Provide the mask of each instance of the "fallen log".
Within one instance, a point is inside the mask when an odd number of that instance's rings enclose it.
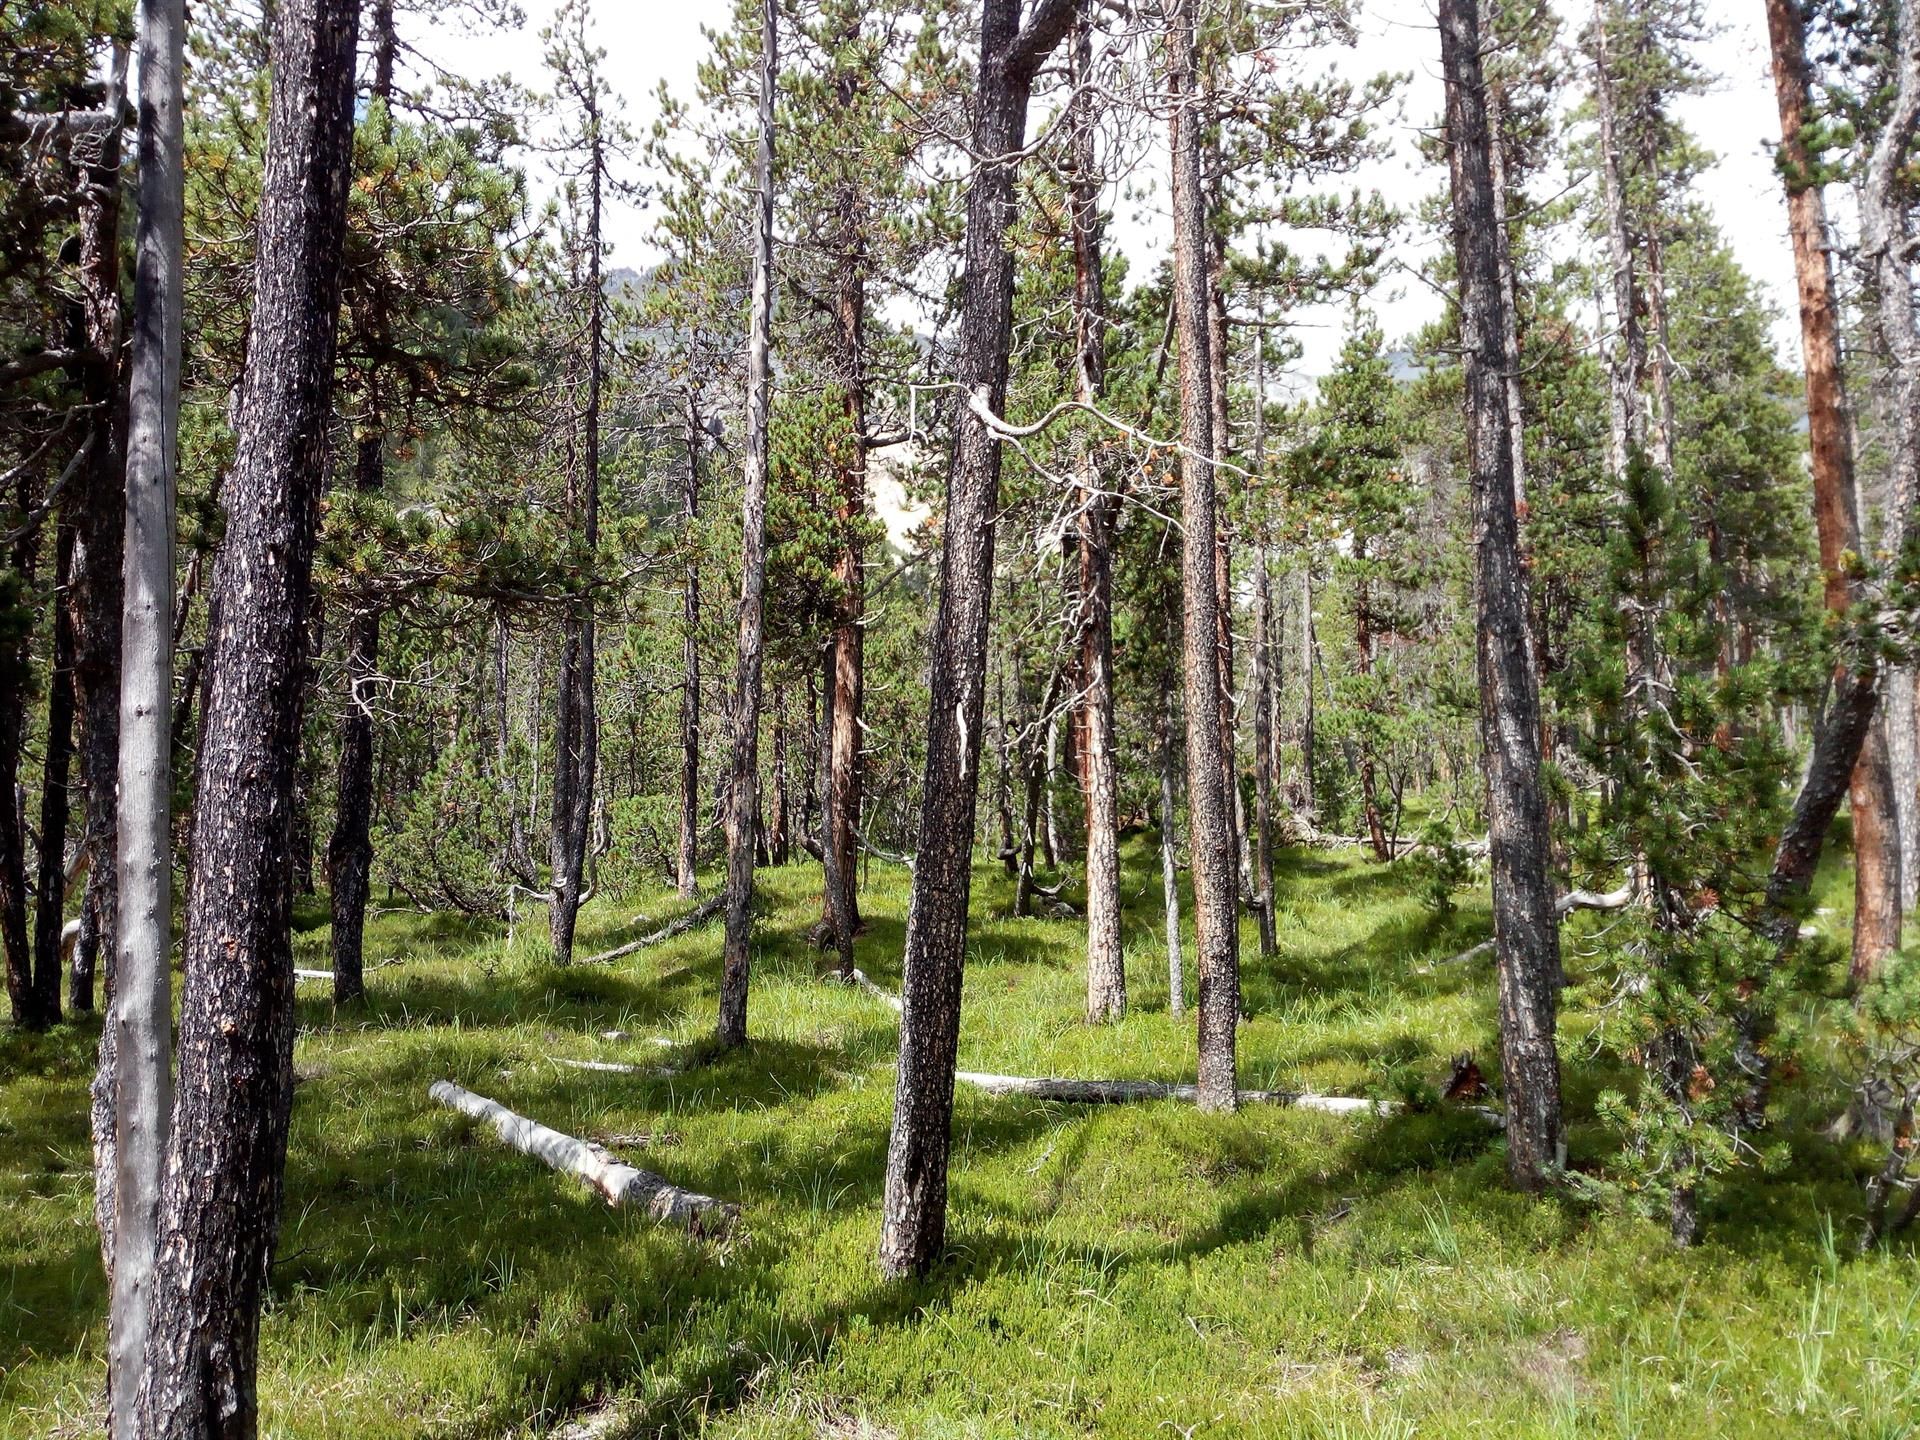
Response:
[[[1559,897],[1555,905],[1556,918],[1563,920],[1576,909],[1611,910],[1621,909],[1631,903],[1635,892],[1630,881],[1617,890],[1609,892],[1595,892],[1577,889]],[[1435,963],[1445,965],[1464,963],[1494,949],[1495,941],[1491,938]]]
[[[1012,1095],[1070,1103],[1115,1104],[1169,1100],[1194,1101],[1197,1091],[1193,1084],[1140,1081],[1099,1081],[1011,1076],[976,1072],[956,1072],[957,1080],[998,1095]],[[1338,1114],[1367,1113],[1386,1116],[1402,1113],[1406,1107],[1400,1102],[1282,1090],[1239,1090],[1237,1096],[1240,1104],[1270,1104]],[[1498,1112],[1474,1107],[1467,1111],[1498,1127],[1505,1122]]]
[[[851,980],[854,985],[866,991],[888,1005],[897,1013],[903,1013],[903,1003],[900,997],[881,987],[857,967],[852,972]]]
[[[725,903],[725,893],[720,891],[692,910],[680,916],[659,929],[628,943],[589,957],[581,963],[590,964],[607,963],[653,945],[678,937],[719,914]]]
[[[696,1235],[724,1235],[738,1218],[739,1206],[678,1187],[659,1175],[624,1164],[599,1147],[551,1129],[444,1079],[431,1085],[429,1093],[434,1100],[472,1118],[489,1122],[504,1143],[562,1172],[572,1174],[600,1192],[612,1207],[642,1209],[656,1221],[683,1226]]]

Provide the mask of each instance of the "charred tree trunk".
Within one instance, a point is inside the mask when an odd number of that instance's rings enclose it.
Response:
[[[1162,0],[1167,27],[1168,89],[1174,108],[1172,123],[1174,249],[1182,446],[1181,475],[1183,538],[1183,681],[1186,722],[1188,810],[1200,986],[1199,1007],[1198,1102],[1201,1109],[1231,1111],[1237,1105],[1236,1036],[1238,1013],[1236,862],[1220,643],[1222,630],[1214,460],[1221,437],[1214,435],[1206,210],[1200,159],[1201,125],[1194,59],[1195,0]]]
[[[1314,689],[1314,673],[1318,660],[1317,629],[1314,616],[1312,560],[1310,554],[1303,565],[1301,589],[1303,649],[1302,665],[1303,689],[1301,734],[1304,788],[1308,819],[1317,823],[1318,815],[1316,788],[1316,705]]]
[[[742,507],[742,571],[738,626],[738,662],[733,696],[732,777],[727,828],[728,865],[724,959],[717,1037],[723,1048],[745,1043],[751,942],[762,672],[762,615],[766,565],[765,511],[766,507],[770,389],[769,350],[772,301],[774,103],[777,68],[777,36],[774,0],[762,0],[756,219],[748,362],[748,412]]]
[[[1257,550],[1254,583],[1255,628],[1252,683],[1255,712],[1254,728],[1256,797],[1253,835],[1257,913],[1262,956],[1272,956],[1276,949],[1273,849],[1273,790],[1271,694],[1273,684],[1270,637],[1271,631],[1269,561],[1264,545]]]
[[[1359,769],[1365,822],[1370,846],[1376,859],[1384,862],[1391,858],[1378,800],[1375,753],[1370,739],[1362,739]],[[1371,609],[1371,586],[1364,576],[1356,582],[1355,623],[1357,670],[1362,677],[1371,675],[1374,664],[1374,644]],[[1355,559],[1364,565],[1366,558],[1363,546],[1355,545]]]
[[[980,407],[997,417],[1005,402],[1014,274],[1006,236],[1014,205],[1014,155],[1023,147],[1034,72],[1062,38],[1074,12],[1070,0],[1039,0],[1025,29],[1020,28],[1020,0],[982,0],[979,73],[971,148],[981,158],[969,185],[962,318],[956,366],[957,393],[938,607],[929,639],[929,715],[920,825],[904,962],[902,1020],[896,1099],[887,1160],[880,1267],[891,1278],[926,1271],[944,1247],[948,1157],[984,705],[984,681],[1001,453]]]
[[[267,155],[258,218],[252,341],[239,406],[236,455],[225,493],[228,526],[211,593],[207,682],[188,906],[179,1053],[180,1079],[161,1203],[145,1364],[138,1389],[136,1434],[156,1440],[251,1439],[257,1424],[256,1378],[260,1308],[279,1221],[292,1085],[293,991],[287,851],[299,737],[318,507],[324,485],[351,159],[357,0],[284,0],[274,19]]]
[[[1504,362],[1504,302],[1491,235],[1495,221],[1489,130],[1481,65],[1481,40],[1475,0],[1441,0],[1439,11],[1463,348],[1466,356],[1467,421],[1473,478],[1481,727],[1486,759],[1503,1076],[1506,1088],[1509,1178],[1520,1189],[1540,1189],[1561,1162],[1560,1070],[1554,1035],[1560,970],[1557,917],[1547,868],[1550,838],[1540,780],[1538,697],[1527,644],[1525,574],[1519,554]]]

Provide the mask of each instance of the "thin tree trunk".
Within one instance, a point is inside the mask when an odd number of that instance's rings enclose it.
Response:
[[[1195,0],[1162,0],[1167,29],[1169,95],[1175,107],[1172,123],[1174,248],[1182,445],[1183,585],[1183,682],[1185,703],[1189,826],[1200,984],[1198,1090],[1200,1109],[1229,1111],[1235,1108],[1238,997],[1235,843],[1223,722],[1216,501],[1213,459],[1216,453],[1209,329],[1210,293],[1207,271],[1207,220],[1200,162],[1201,127],[1194,59]]]
[[[372,861],[371,822],[374,799],[374,731],[371,687],[377,675],[380,616],[377,609],[370,608],[354,613],[348,621],[346,640],[347,709],[340,727],[335,820],[327,851],[331,918],[330,944],[335,1004],[350,1004],[364,996],[363,942]],[[382,487],[384,437],[377,426],[359,437],[355,468],[355,487],[363,493],[377,492]]]
[[[35,889],[34,955],[32,981],[37,1016],[44,1025],[61,1019],[61,933],[64,925],[67,833],[71,802],[70,784],[73,753],[74,703],[73,670],[75,642],[66,594],[71,584],[75,529],[64,516],[57,527],[53,637],[43,751],[38,872]]]
[[[41,1016],[34,982],[31,937],[28,922],[29,890],[27,875],[24,794],[18,780],[28,703],[30,627],[23,627],[0,648],[0,947],[4,948],[7,986],[13,1024],[27,1030],[43,1029],[51,1022]],[[7,558],[24,591],[31,592],[40,542],[38,527],[23,527]],[[19,515],[28,515],[33,498],[29,482],[29,467],[22,466],[17,480],[15,502]]]
[[[676,853],[676,888],[681,898],[690,898],[696,893],[700,794],[700,670],[698,636],[700,613],[700,577],[696,531],[699,521],[701,452],[705,434],[694,391],[688,390],[688,468],[683,499],[684,527],[682,541],[686,554],[683,578],[683,680],[680,710],[681,784],[678,841]]]
[[[787,706],[785,693],[782,689],[776,702],[773,720],[773,769],[769,827],[769,863],[775,866],[785,866],[790,858],[790,820],[791,802],[787,764]]]
[[[549,938],[555,964],[570,964],[578,914],[586,889],[586,866],[597,773],[598,744],[594,600],[590,590],[574,601],[564,624],[555,748],[554,814],[550,850]],[[599,524],[600,423],[605,309],[601,269],[602,211],[605,163],[597,73],[590,71],[581,95],[589,152],[589,171],[586,297],[589,307],[587,377],[583,451],[579,472],[568,474],[568,504],[589,556],[597,555]]]
[[[1123,1018],[1127,1003],[1119,887],[1117,771],[1115,753],[1112,632],[1112,537],[1115,503],[1105,492],[1098,455],[1084,432],[1076,440],[1079,625],[1079,743],[1076,748],[1084,799],[1087,924],[1087,1016],[1090,1023]],[[1071,203],[1075,260],[1075,394],[1085,405],[1097,404],[1104,394],[1106,314],[1098,178],[1094,170],[1092,95],[1077,99]],[[1092,84],[1092,24],[1083,0],[1072,37],[1076,83]]]
[[[175,470],[182,338],[184,215],[183,126],[185,16],[182,0],[142,0],[138,16],[137,197],[124,505],[118,708],[116,863],[108,1004],[95,1091],[96,1211],[111,1264],[108,1345],[109,1433],[118,1440],[138,1435],[138,1388],[147,1369],[163,1167],[171,1114],[171,696],[173,639]],[[112,1115],[110,1144],[98,1121],[103,1111]]]
[[[1381,814],[1377,791],[1376,761],[1371,740],[1363,739],[1361,744],[1360,777],[1365,824],[1370,846],[1376,859],[1384,862],[1391,858]],[[1357,669],[1361,676],[1371,676],[1374,665],[1374,648],[1369,581],[1363,576],[1356,581],[1355,618]],[[1356,545],[1355,559],[1364,564],[1366,560],[1363,547]]]
[[[1169,972],[1169,1012],[1176,1017],[1183,1016],[1186,1009],[1178,875],[1176,820],[1176,771],[1173,740],[1174,718],[1174,678],[1169,673],[1158,715],[1159,819],[1164,921]]]
[[[1557,919],[1547,868],[1550,837],[1540,781],[1538,697],[1527,645],[1525,575],[1519,551],[1504,367],[1503,295],[1490,235],[1495,222],[1490,148],[1476,0],[1441,0],[1439,11],[1463,345],[1466,358],[1467,419],[1473,479],[1481,727],[1486,759],[1503,1077],[1506,1089],[1509,1178],[1520,1189],[1539,1189],[1561,1162],[1560,1072],[1554,1035],[1560,970]]]
[[[1302,747],[1306,812],[1309,820],[1317,824],[1318,814],[1316,787],[1316,705],[1314,689],[1314,672],[1318,663],[1317,631],[1313,607],[1312,557],[1309,553],[1302,570],[1302,617],[1304,648],[1302,660],[1303,700]]]
[[[267,150],[258,217],[252,340],[239,408],[236,454],[225,492],[228,525],[211,592],[207,685],[188,901],[179,1053],[180,1079],[161,1203],[144,1369],[139,1384],[136,1433],[147,1440],[251,1439],[257,1427],[256,1379],[260,1309],[279,1220],[292,1086],[293,990],[287,852],[301,717],[316,521],[324,485],[351,157],[358,4],[353,0],[282,0],[274,21]],[[148,1036],[123,1038],[122,1059]]]
[[[1271,608],[1268,552],[1263,543],[1256,551],[1254,583],[1255,630],[1252,684],[1253,691],[1256,801],[1253,834],[1257,912],[1262,957],[1274,955],[1276,947],[1272,833],[1273,815],[1273,771],[1271,752],[1272,732],[1270,694],[1273,683],[1270,652]]]
[[[1014,160],[988,158],[975,170],[969,186],[962,318],[956,365],[957,394],[938,607],[929,639],[929,714],[921,815],[904,962],[903,1009],[895,1107],[887,1160],[880,1267],[889,1278],[924,1272],[943,1250],[954,1075],[970,890],[1001,451],[977,405],[998,416],[1005,404],[1014,274],[1006,235],[1014,207]],[[1073,16],[1072,0],[1040,0],[1026,29],[1019,27],[1020,0],[982,0],[979,71],[971,150],[982,157],[1011,157],[1024,145],[1028,104],[1035,72],[1062,37]]]
[[[769,350],[773,275],[773,133],[777,59],[776,0],[762,0],[758,152],[756,163],[756,225],[749,342],[747,439],[742,498],[742,572],[738,627],[738,663],[733,700],[732,780],[727,834],[728,860],[724,963],[717,1036],[722,1047],[745,1043],[751,942],[762,672],[762,614],[766,564],[765,520],[770,390]]]
[[[74,665],[81,778],[86,800],[87,889],[82,904],[82,933],[73,953],[71,1000],[75,1011],[92,1011],[95,970],[102,936],[106,936],[110,988],[115,912],[116,793],[119,740],[120,633],[124,547],[126,406],[120,252],[122,126],[115,125],[102,136],[97,166],[90,173],[81,211],[81,283],[89,356],[87,394],[97,413],[82,491],[72,507],[75,541],[69,606],[74,634]],[[123,108],[128,49],[115,46],[108,105],[116,114]],[[104,1135],[111,1155],[111,1087],[96,1083],[96,1139]],[[111,1027],[102,1027],[102,1045],[110,1045]]]
[[[1891,502],[1881,546],[1891,556],[1902,553],[1920,474],[1920,339],[1916,338],[1908,213],[1899,185],[1920,111],[1920,7],[1912,0],[1901,0],[1897,14],[1897,93],[1883,133],[1874,146],[1860,198],[1862,256],[1868,265],[1880,348],[1892,368],[1895,430],[1890,479]],[[1881,709],[1855,772],[1853,801],[1857,883],[1852,975],[1856,986],[1873,977],[1900,942],[1903,894],[1911,884],[1901,865],[1908,835],[1920,832],[1914,789],[1912,673],[1896,668],[1883,677]]]

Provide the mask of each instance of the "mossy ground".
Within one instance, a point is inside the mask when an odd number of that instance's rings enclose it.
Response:
[[[552,969],[532,938],[451,916],[381,915],[371,927],[369,1005],[336,1015],[319,985],[304,986],[285,1219],[263,1333],[263,1434],[290,1437],[516,1436],[544,1433],[616,1399],[604,1435],[814,1436],[1909,1436],[1920,1412],[1920,1265],[1911,1246],[1856,1259],[1849,1240],[1858,1159],[1818,1138],[1819,1060],[1783,1098],[1795,1164],[1784,1178],[1737,1177],[1709,1203],[1707,1244],[1676,1254],[1653,1223],[1505,1192],[1498,1138],[1459,1115],[1356,1119],[1264,1108],[1213,1118],[1174,1104],[1091,1110],[961,1092],[956,1101],[950,1260],[921,1285],[883,1285],[873,1267],[891,1096],[895,1016],[870,996],[819,982],[804,933],[818,915],[817,867],[765,871],[748,1050],[709,1060],[720,934],[713,925],[610,965]],[[1248,926],[1241,1083],[1385,1094],[1441,1078],[1453,1053],[1493,1054],[1491,978],[1485,964],[1432,965],[1485,934],[1484,905],[1438,923],[1420,908],[1405,877],[1352,856],[1297,852],[1283,859],[1279,956],[1263,962]],[[0,1435],[88,1434],[98,1414],[105,1299],[92,1223],[85,1091],[98,1024],[0,1039]],[[1131,1015],[1117,1027],[1084,1026],[1079,922],[1006,919],[1011,887],[996,868],[978,870],[961,1056],[964,1067],[1025,1074],[1189,1078],[1193,1027],[1169,1018],[1154,848],[1140,837],[1125,852]],[[426,1097],[443,1076],[745,1208],[745,1230],[723,1244],[694,1240],[606,1206]],[[884,984],[898,985],[906,873],[876,865],[866,874],[859,964]],[[582,954],[625,939],[677,907],[657,891],[594,903],[582,919]],[[1571,1109],[1585,1116],[1601,1081],[1573,1015],[1565,1036]],[[553,1056],[687,1063],[672,1077],[616,1075],[561,1067]],[[325,929],[298,934],[299,964],[324,965]],[[1589,1123],[1575,1129],[1576,1157],[1608,1144]]]

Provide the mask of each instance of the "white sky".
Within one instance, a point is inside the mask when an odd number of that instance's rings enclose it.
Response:
[[[1681,118],[1720,161],[1698,183],[1742,267],[1759,280],[1780,314],[1774,328],[1777,346],[1788,363],[1797,363],[1797,324],[1793,318],[1793,277],[1783,201],[1766,142],[1778,134],[1761,0],[1714,0],[1722,30],[1698,56],[1720,80],[1711,93],[1679,103]],[[1394,127],[1395,154],[1362,177],[1396,204],[1409,207],[1444,184],[1444,175],[1420,162],[1414,152],[1415,127],[1439,115],[1438,41],[1429,0],[1367,0],[1358,51],[1336,62],[1343,73],[1412,72]],[[697,64],[707,50],[700,26],[724,24],[731,8],[727,0],[638,1],[604,0],[597,17],[598,41],[607,53],[606,76],[626,105],[625,119],[636,133],[645,134],[656,118],[654,94],[663,78],[679,97],[691,94]],[[506,73],[533,89],[544,86],[538,30],[552,14],[553,0],[525,0],[529,25],[520,34],[472,33],[454,22],[409,37],[438,63],[470,77]],[[1401,278],[1386,285],[1372,302],[1390,338],[1406,335],[1434,315],[1439,301],[1420,283]],[[1117,201],[1114,237],[1141,274],[1158,257],[1165,228],[1149,200],[1145,207]],[[613,264],[641,268],[656,257],[648,242],[650,218],[636,208],[615,205],[606,220]],[[1302,374],[1323,374],[1341,338],[1342,316],[1304,316]],[[1399,252],[1416,261],[1420,250],[1409,242]]]

